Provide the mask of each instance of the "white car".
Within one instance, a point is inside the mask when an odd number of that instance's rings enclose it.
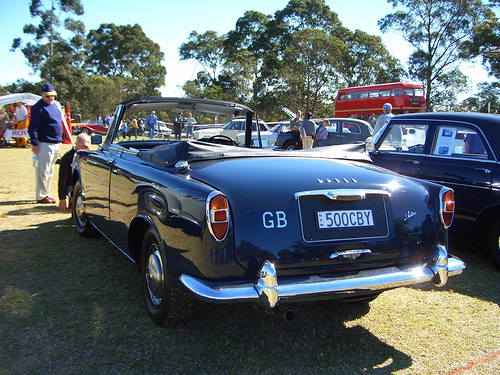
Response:
[[[222,127],[218,126],[212,126],[202,129],[194,130],[193,133],[193,137],[196,139],[207,138],[215,135],[219,135],[222,130]]]
[[[234,117],[229,119],[227,123],[221,128],[207,129],[203,129],[195,131],[194,134],[195,139],[207,138],[216,135],[221,135],[226,136],[241,144],[245,143],[238,140],[238,135],[245,132],[245,117]],[[261,134],[269,131],[269,129],[263,120],[259,120],[259,125]],[[257,139],[257,132],[256,121],[254,120],[252,124],[252,139]],[[244,135],[243,138],[239,138],[244,140]],[[271,147],[272,143],[268,146]]]

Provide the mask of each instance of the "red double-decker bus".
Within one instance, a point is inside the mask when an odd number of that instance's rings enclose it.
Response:
[[[383,113],[382,107],[386,103],[390,103],[393,108],[392,114],[398,114],[420,112],[426,110],[426,104],[423,87],[421,84],[409,82],[396,82],[374,85],[353,87],[342,89],[338,92],[335,107],[335,116],[344,118],[349,117],[359,118],[365,120],[372,114],[379,114]]]

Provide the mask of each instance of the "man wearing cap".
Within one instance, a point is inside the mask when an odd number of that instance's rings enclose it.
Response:
[[[157,118],[155,114],[155,111],[152,111],[152,112],[148,117],[146,120],[146,124],[149,128],[149,139],[153,139],[155,134],[155,130],[157,121]]]
[[[57,202],[54,198],[50,197],[50,187],[54,169],[54,165],[59,155],[60,145],[62,141],[62,112],[59,103],[55,101],[56,92],[54,88],[51,84],[44,84],[41,89],[42,99],[37,102],[31,109],[31,118],[28,130],[30,136],[33,154],[38,158],[36,168],[36,199],[38,203],[46,204]]]
[[[389,103],[384,103],[383,108],[384,114],[380,115],[377,120],[374,127],[373,134],[376,134],[384,124],[388,122],[391,117],[395,115],[392,114],[392,105]]]

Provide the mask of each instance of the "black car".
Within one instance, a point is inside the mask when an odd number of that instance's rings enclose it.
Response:
[[[327,118],[330,124],[328,127],[328,135],[327,146],[334,145],[347,144],[364,141],[372,135],[373,129],[369,123],[363,120],[346,118]],[[276,127],[277,136],[274,148],[288,150],[294,150],[296,147],[292,139],[292,133],[289,127],[289,121],[281,123]],[[318,127],[322,125],[323,119],[315,119],[314,121]]]
[[[287,152],[222,145],[218,143],[235,143],[230,139],[219,134],[205,141],[123,140],[119,138],[119,124],[123,118],[155,112],[188,110],[198,116],[218,113],[220,118],[237,114],[245,117],[247,138],[246,145],[251,146],[251,125],[256,115],[250,108],[237,103],[185,98],[144,98],[124,102],[118,106],[109,132],[98,150],[79,151],[74,160],[72,209],[77,231],[84,237],[99,232],[140,268],[145,306],[152,320],[161,325],[174,323],[188,316],[192,297],[211,303],[253,302],[268,312],[276,312],[291,320],[293,313],[283,306],[292,301],[331,299],[372,299],[385,290],[415,283],[431,282],[438,286],[445,285],[448,277],[462,272],[465,263],[447,253],[447,229],[453,219],[453,190],[436,184],[416,181],[373,166],[365,153],[356,153],[344,147]]]
[[[388,124],[375,135],[368,147],[372,159],[375,164],[406,175],[438,183],[454,189],[456,202],[455,219],[450,231],[452,238],[475,243],[485,243],[495,265],[500,268],[500,170],[499,166],[500,150],[500,116],[496,115],[465,113],[422,113],[420,114],[400,115],[392,117]]]

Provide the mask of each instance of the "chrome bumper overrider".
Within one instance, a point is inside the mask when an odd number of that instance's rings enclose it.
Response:
[[[180,280],[198,299],[213,303],[255,302],[267,311],[272,311],[280,300],[286,300],[301,299],[309,297],[334,296],[345,297],[354,296],[358,293],[374,292],[431,281],[437,286],[445,285],[449,276],[460,274],[466,267],[464,262],[457,258],[448,256],[445,246],[438,246],[435,250],[434,255],[427,265],[401,268],[397,267],[389,267],[363,271],[355,275],[335,277],[329,277],[315,276],[293,279],[278,280],[274,265],[267,260],[263,263],[255,283],[235,284],[223,284],[204,281],[187,275],[180,276]]]

